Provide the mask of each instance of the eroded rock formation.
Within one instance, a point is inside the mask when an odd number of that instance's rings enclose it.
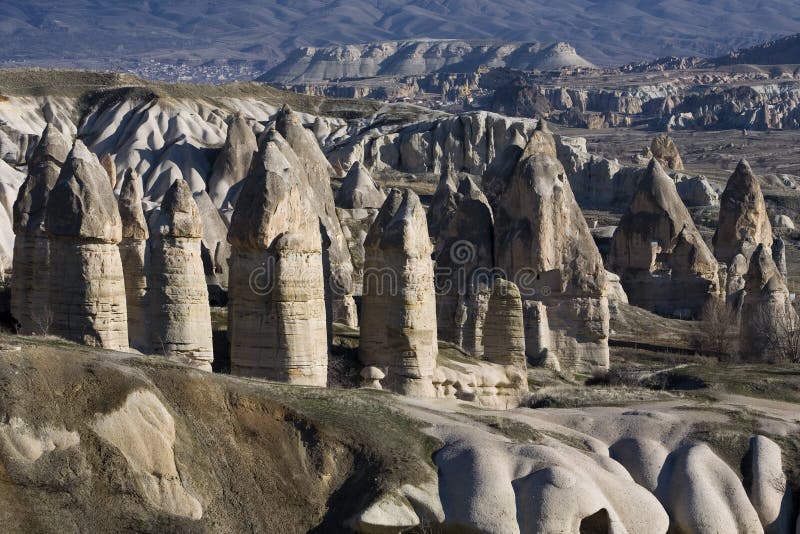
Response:
[[[46,202],[45,228],[49,238],[50,267],[49,272],[49,299],[41,320],[49,325],[46,330],[50,333],[76,342],[118,350],[125,350],[128,346],[128,335],[125,285],[118,245],[122,237],[122,224],[117,204],[108,176],[96,157],[78,139],[73,147]]]
[[[21,187],[13,207],[13,228],[15,235],[11,287],[11,311],[23,334],[44,333],[52,311],[49,302],[49,274],[50,264],[49,243],[44,228],[46,207],[50,192],[57,180],[62,166],[70,151],[72,145],[56,128],[48,125],[45,129],[28,163],[28,175]]]
[[[357,314],[352,295],[352,264],[347,242],[336,214],[333,193],[329,183],[334,172],[312,132],[303,126],[300,116],[286,105],[275,117],[275,127],[285,141],[279,144],[290,165],[297,170],[300,181],[306,188],[306,193],[324,231],[323,244],[327,244],[323,256],[326,272],[326,295],[330,303],[330,321],[342,323],[351,326],[357,326]]]
[[[605,273],[603,262],[581,211],[573,195],[563,167],[557,158],[555,141],[550,133],[542,127],[533,133],[512,174],[504,178],[504,187],[496,202],[495,213],[495,265],[520,288],[525,312],[526,346],[528,357],[540,361],[545,351],[559,359],[562,368],[584,370],[597,366],[607,367],[609,363],[608,339],[609,317]]]
[[[746,160],[742,160],[730,177],[721,198],[718,227],[713,238],[714,254],[719,261],[730,264],[734,257],[741,252],[748,260],[757,246],[762,243],[769,248],[772,244],[772,229],[760,185]]]
[[[485,323],[483,327],[484,357],[487,361],[502,365],[514,367],[524,378],[521,382],[527,386],[524,321],[521,295],[515,284],[498,278],[493,284]]]
[[[683,161],[677,148],[670,135],[662,134],[655,137],[652,141],[650,147],[650,154],[664,167],[676,171],[680,171],[684,169]]]
[[[187,182],[177,179],[167,192],[162,203],[157,225],[158,232],[151,241],[149,293],[151,345],[154,352],[186,363],[201,370],[210,371],[213,358],[212,332],[208,294],[201,255],[202,224],[199,211]]]
[[[142,206],[143,191],[140,178],[136,172],[130,169],[125,174],[121,188],[118,203],[122,224],[122,238],[119,245],[125,283],[128,324],[128,334],[130,347],[148,354],[151,350],[149,319],[150,312],[147,297],[149,265],[149,255],[147,251],[148,228]]]
[[[609,269],[619,275],[630,303],[666,316],[679,315],[689,317],[698,315],[709,298],[717,298],[720,291],[717,263],[696,227],[687,209],[679,197],[674,182],[654,158],[649,165],[630,206],[615,232],[609,259]]]
[[[257,140],[252,128],[242,113],[236,112],[231,116],[228,126],[225,143],[213,166],[211,173],[207,181],[207,190],[215,206],[220,209],[230,217],[236,204],[241,188],[240,182],[246,177],[254,156],[258,149]]]
[[[488,300],[494,262],[494,221],[492,211],[485,196],[469,177],[462,178],[458,185],[457,191],[453,190],[446,174],[441,180],[428,216],[428,221],[435,224],[429,230],[438,229],[438,234],[430,234],[435,244],[433,256],[436,264],[438,339],[458,345],[469,353],[479,357],[483,352],[482,331]]]
[[[228,238],[233,246],[229,298],[229,332],[231,343],[231,369],[234,374],[259,377],[295,384],[323,386],[327,383],[327,354],[328,348],[323,261],[318,219],[311,205],[308,189],[282,152],[279,142],[280,135],[274,131],[269,133],[243,185],[232,220]]]
[[[386,375],[383,386],[394,391],[415,396],[434,396],[432,381],[438,353],[436,323],[436,307],[431,243],[429,238],[424,209],[417,195],[411,191],[393,189],[389,193],[365,241],[365,270],[359,357],[363,365],[380,368]]]
[[[779,360],[787,357],[786,344],[788,335],[800,326],[800,320],[791,302],[789,293],[784,280],[772,257],[770,249],[762,244],[757,247],[751,257],[747,274],[741,317],[740,340],[740,351],[743,358],[750,361]]]
[[[341,186],[336,195],[335,201],[336,207],[344,209],[379,209],[387,197],[380,187],[376,185],[371,175],[360,162],[355,162],[343,180]]]

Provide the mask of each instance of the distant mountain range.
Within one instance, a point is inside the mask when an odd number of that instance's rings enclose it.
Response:
[[[669,55],[715,57],[741,47],[800,32],[800,11],[795,0],[666,0],[655,2],[636,0],[357,0],[113,0],[72,0],[66,3],[49,0],[0,0],[0,61],[1,65],[82,67],[100,69],[131,68],[144,75],[168,65],[172,77],[190,76],[189,69],[205,63],[211,76],[227,69],[230,76],[247,75],[277,64],[294,50],[303,46],[322,46],[422,38],[552,43],[566,40],[581,56],[598,65],[615,65]]]

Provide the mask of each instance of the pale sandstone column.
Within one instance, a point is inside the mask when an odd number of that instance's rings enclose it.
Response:
[[[435,293],[431,255],[432,247],[428,234],[425,213],[417,195],[409,190],[403,192],[393,189],[389,194],[365,241],[366,254],[362,308],[360,359],[365,366],[377,367],[385,373],[384,386],[399,393],[417,396],[435,396],[432,380],[438,354]]]
[[[228,238],[232,246],[229,292],[229,337],[231,341],[231,369],[234,374],[264,378],[293,384],[323,386],[327,385],[328,341],[321,241],[318,219],[310,204],[307,188],[298,178],[297,171],[285,158],[277,141],[279,134],[272,132],[262,147],[243,185],[232,219]]]
[[[125,174],[118,202],[122,223],[122,238],[119,247],[125,281],[128,321],[129,345],[142,353],[150,353],[152,349],[150,341],[149,320],[149,309],[147,299],[147,290],[148,286],[147,275],[149,269],[147,249],[148,229],[142,206],[143,189],[141,180],[134,170],[128,169]]]
[[[187,183],[179,179],[174,182],[163,199],[157,227],[158,233],[151,242],[149,291],[152,351],[179,360],[204,371],[210,371],[213,358],[212,332],[208,294],[201,255],[202,224],[197,206]]]
[[[58,178],[61,168],[71,149],[71,142],[53,126],[48,123],[28,163],[28,176],[20,188],[13,210],[15,238],[11,285],[11,311],[18,323],[22,334],[45,334],[52,314],[49,304],[49,242],[44,230],[45,211],[49,195]]]
[[[118,247],[123,231],[117,204],[106,173],[94,154],[89,151],[81,141],[76,141],[50,194],[46,209],[45,226],[50,242],[49,302],[52,319],[50,333],[76,342],[118,350],[126,350],[128,346],[127,315],[123,272]]]

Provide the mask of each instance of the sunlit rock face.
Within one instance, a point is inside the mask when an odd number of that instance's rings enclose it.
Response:
[[[291,166],[281,151],[281,136],[270,131],[242,187],[242,191],[232,218],[228,239],[232,246],[229,298],[229,334],[231,342],[231,369],[234,374],[259,377],[295,384],[325,386],[327,382],[328,341],[322,248],[318,219],[310,204],[308,188],[299,178],[297,169]]]
[[[147,251],[148,228],[142,205],[143,192],[140,178],[136,172],[130,169],[125,173],[118,202],[122,225],[122,239],[119,244],[119,248],[125,282],[128,323],[129,346],[144,353],[149,353],[151,349],[149,310],[149,304],[147,300],[149,264],[149,255]]]
[[[11,282],[11,311],[23,334],[42,334],[49,311],[49,282],[50,262],[49,243],[44,227],[46,207],[50,193],[58,178],[62,167],[71,149],[71,142],[55,128],[49,125],[45,129],[28,163],[28,175],[21,187],[13,207],[14,254],[12,267],[13,275]]]
[[[96,157],[80,141],[76,141],[60,172],[58,179],[49,196],[45,217],[45,227],[49,241],[50,262],[49,281],[49,300],[39,321],[47,325],[48,333],[81,343],[119,350],[128,349],[128,335],[125,285],[118,245],[122,237],[122,224],[117,204],[108,176]]]
[[[674,183],[656,160],[652,160],[628,210],[615,231],[609,258],[609,269],[619,275],[630,303],[666,316],[676,315],[686,317],[698,316],[708,300],[720,296],[718,264],[696,227],[687,209],[679,197]]]
[[[436,306],[431,243],[428,234],[425,212],[417,195],[409,190],[403,191],[392,189],[369,232],[365,242],[365,268],[361,327],[360,358],[363,365],[380,368],[385,375],[383,386],[400,393],[417,396],[435,396],[432,381],[437,362],[438,346],[436,323]]]
[[[201,255],[202,225],[198,208],[187,183],[182,180],[176,180],[165,195],[157,223],[158,232],[151,241],[149,293],[151,344],[155,352],[184,362],[201,370],[210,371],[213,357],[212,331],[208,293]]]
[[[574,196],[562,165],[557,158],[554,137],[541,126],[531,137],[512,173],[493,178],[499,185],[495,205],[495,266],[519,287],[525,312],[526,350],[529,359],[533,361],[556,358],[562,368],[581,370],[609,366],[608,336],[609,316],[605,272],[602,259]]]

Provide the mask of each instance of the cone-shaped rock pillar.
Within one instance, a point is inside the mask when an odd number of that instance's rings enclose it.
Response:
[[[50,193],[46,208],[45,227],[50,241],[49,308],[42,320],[50,323],[48,331],[52,334],[84,344],[124,351],[128,346],[127,314],[123,271],[118,246],[122,236],[122,226],[118,207],[108,176],[95,155],[91,153],[81,141],[76,141],[60,172],[58,180]]]
[[[149,263],[147,250],[148,228],[142,207],[143,187],[140,177],[133,169],[127,169],[121,187],[118,203],[122,224],[122,238],[119,247],[125,282],[128,322],[129,346],[144,353],[150,353],[152,349],[149,322],[150,311],[147,299]]]
[[[238,196],[241,190],[241,181],[246,177],[253,159],[258,149],[257,141],[252,128],[244,116],[240,113],[234,113],[229,122],[225,144],[216,159],[210,176],[208,180],[208,194],[216,207],[225,210],[231,210],[235,207]]]
[[[28,176],[20,188],[13,209],[13,227],[15,235],[13,265],[13,276],[11,280],[11,312],[19,324],[21,334],[43,334],[48,318],[52,313],[49,302],[49,243],[44,228],[46,206],[50,192],[57,180],[62,167],[71,149],[71,142],[53,126],[48,123],[28,163]]]
[[[746,160],[742,160],[728,180],[725,190],[721,196],[718,227],[713,238],[714,254],[719,261],[730,265],[737,254],[742,253],[748,261],[757,246],[762,243],[768,247],[772,246],[772,230],[763,195],[758,181]]]
[[[232,220],[228,238],[232,246],[229,298],[229,334],[231,341],[231,369],[234,374],[259,377],[293,384],[325,386],[327,382],[327,354],[328,348],[323,261],[318,219],[311,205],[308,190],[281,151],[280,136],[277,132],[269,132],[245,181]]]
[[[369,232],[365,242],[366,251],[360,346],[360,359],[365,366],[377,367],[386,375],[382,386],[397,392],[417,396],[435,396],[432,381],[438,355],[435,294],[431,245],[424,210],[417,195],[408,190],[403,192],[393,189],[388,196]]]
[[[174,182],[163,199],[157,227],[158,232],[151,241],[149,290],[151,343],[153,352],[179,360],[204,371],[210,371],[213,358],[212,332],[209,299],[201,254],[202,224],[199,211],[187,182],[179,179]]]
[[[609,269],[619,275],[630,303],[666,316],[698,317],[708,299],[720,297],[719,266],[695,225],[687,209],[678,195],[674,182],[664,171],[659,163],[653,159],[639,184],[631,204],[614,234],[609,259]]]
[[[608,333],[610,316],[606,294],[607,283],[602,259],[569,184],[564,168],[557,158],[555,140],[542,124],[533,133],[512,174],[505,179],[496,201],[495,218],[495,265],[517,286],[522,294],[526,328],[526,349],[530,360],[542,362],[545,355],[558,358],[562,369],[584,371],[609,365]]]
[[[778,359],[786,356],[780,348],[789,341],[789,337],[800,327],[797,314],[791,303],[789,293],[784,280],[772,257],[770,249],[763,245],[759,245],[752,254],[747,274],[741,318],[740,339],[740,349],[743,359],[750,361],[758,361]]]

